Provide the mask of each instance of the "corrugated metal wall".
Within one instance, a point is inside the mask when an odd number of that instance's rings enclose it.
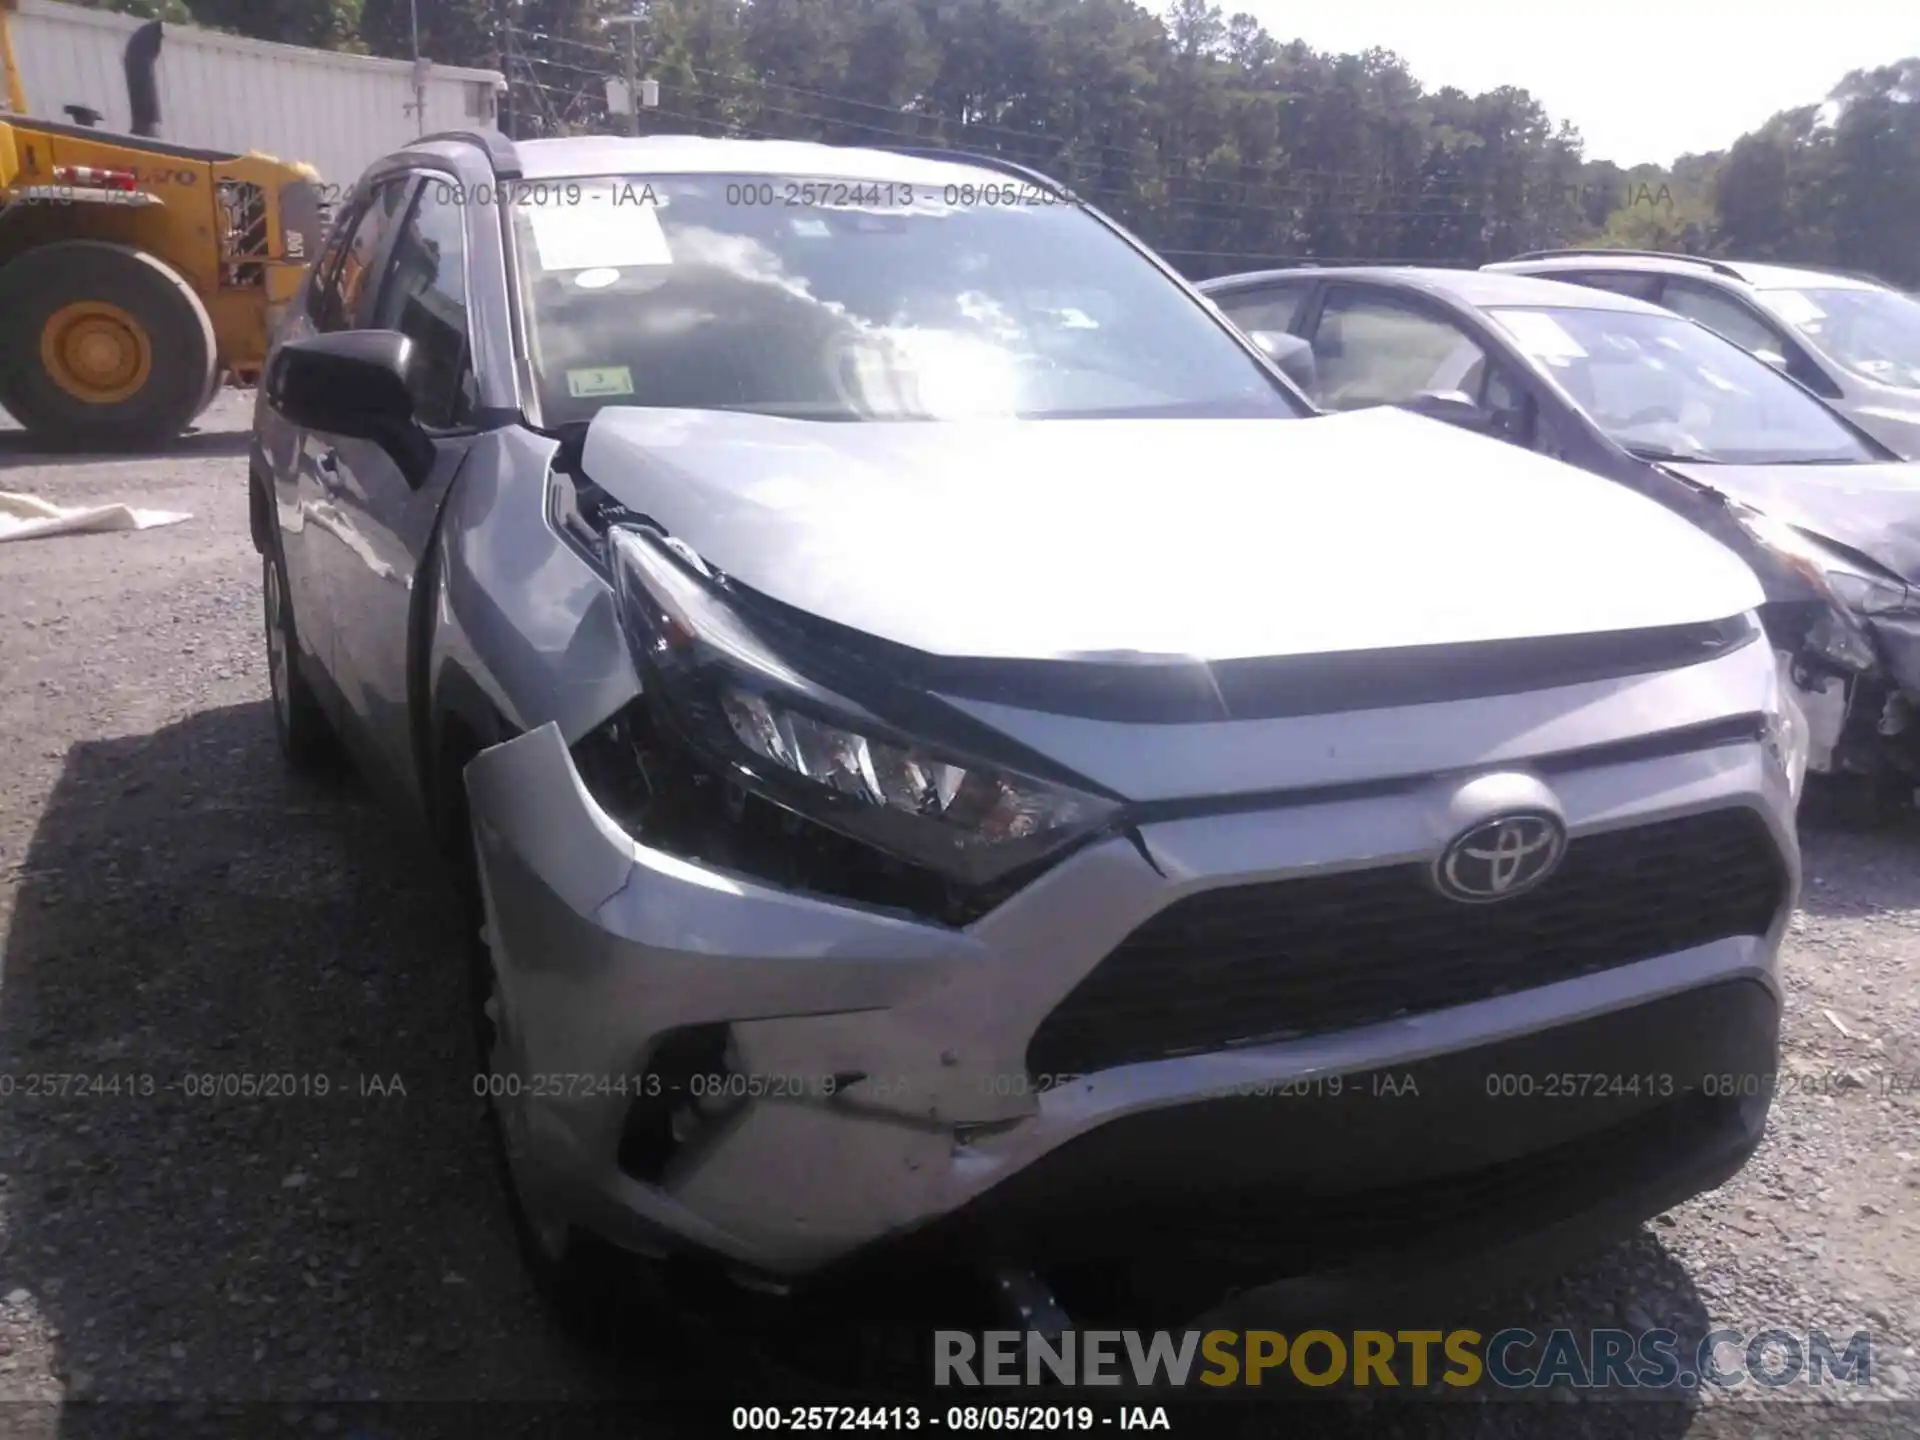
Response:
[[[168,24],[156,69],[163,139],[183,144],[236,151],[256,150],[315,165],[326,180],[348,185],[374,160],[423,132],[413,107],[412,67],[408,62],[338,55]],[[101,128],[126,132],[131,123],[122,58],[127,39],[141,22],[129,17],[38,0],[24,0],[10,27],[32,114],[64,122],[68,104],[83,104],[102,113]],[[426,83],[424,132],[495,125],[496,72],[432,65]]]

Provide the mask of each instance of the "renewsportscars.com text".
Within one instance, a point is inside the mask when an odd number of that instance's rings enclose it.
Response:
[[[1487,1335],[1475,1330],[1235,1331],[1069,1331],[1056,1338],[1020,1331],[935,1332],[934,1384],[944,1387],[1041,1385],[1164,1387],[1256,1387],[1265,1383],[1358,1388],[1423,1388],[1436,1382],[1453,1388],[1544,1389],[1550,1387],[1671,1389],[1865,1385],[1872,1383],[1872,1338],[1864,1329],[1836,1338],[1821,1330],[1715,1330],[1690,1344],[1670,1329],[1585,1331],[1509,1328]]]

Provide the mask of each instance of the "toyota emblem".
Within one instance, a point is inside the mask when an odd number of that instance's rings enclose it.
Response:
[[[1557,817],[1539,811],[1498,816],[1478,823],[1456,836],[1446,847],[1433,869],[1437,887],[1450,898],[1465,903],[1486,903],[1508,899],[1537,887],[1556,870],[1566,851],[1566,829]]]

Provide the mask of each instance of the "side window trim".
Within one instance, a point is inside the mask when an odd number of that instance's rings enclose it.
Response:
[[[342,209],[329,232],[328,238],[310,276],[306,308],[308,319],[318,327],[321,319],[317,309],[324,297],[329,294],[354,230],[359,226],[371,198],[362,194]]]
[[[1459,318],[1443,304],[1419,293],[1355,283],[1348,280],[1330,280],[1326,284],[1314,317],[1316,327],[1328,303],[1341,296],[1350,295],[1384,305],[1400,308],[1427,320],[1445,325],[1461,332],[1464,337],[1486,346],[1463,326]]]
[[[1313,310],[1311,331],[1300,332],[1311,342],[1317,335],[1329,306],[1344,295],[1398,309],[1422,319],[1449,328],[1477,347],[1490,363],[1494,358],[1494,352],[1484,337],[1477,335],[1444,305],[1416,293],[1333,280],[1324,285]]]
[[[420,174],[416,169],[383,175],[370,189],[370,201],[383,194],[388,185],[398,186],[402,193],[392,212],[396,222],[388,227],[369,266],[376,278],[376,284],[362,286],[355,314],[349,318],[348,329],[367,329],[377,310],[378,301],[387,283],[392,253],[418,189]]]
[[[1216,296],[1216,302],[1230,317],[1229,302],[1242,302],[1249,305],[1269,304],[1290,297],[1296,297],[1285,333],[1299,335],[1303,319],[1309,308],[1313,288],[1312,281],[1276,281],[1237,289]],[[1268,329],[1272,327],[1263,326],[1257,328]]]
[[[1521,396],[1526,435],[1502,437],[1525,448],[1536,448],[1543,434],[1551,432],[1546,403],[1530,369],[1498,333],[1496,328],[1481,318],[1465,320],[1443,304],[1423,296],[1330,280],[1323,286],[1312,316],[1315,333],[1328,303],[1343,292],[1399,308],[1410,314],[1453,330],[1479,351],[1484,361],[1478,381],[1470,398],[1485,410],[1496,374]]]
[[[1658,304],[1664,287],[1664,276],[1656,272],[1624,270],[1589,269],[1576,271],[1544,273],[1539,278],[1558,280]],[[1626,282],[1642,282],[1646,293],[1639,294],[1623,285],[1607,284],[1608,279]]]
[[[1785,373],[1791,379],[1824,400],[1838,399],[1842,392],[1825,369],[1787,327],[1743,295],[1681,277],[1667,277],[1662,286],[1660,303],[1667,309],[1666,292],[1671,288],[1709,294],[1739,311],[1774,338],[1787,362]]]
[[[421,428],[434,437],[449,437],[476,433],[484,427],[478,418],[483,409],[484,386],[473,334],[476,314],[473,271],[474,236],[470,221],[476,207],[455,206],[459,214],[462,251],[462,305],[467,319],[464,340],[464,368],[473,374],[475,398],[470,415],[447,426],[422,422]],[[378,314],[394,275],[392,263],[395,247],[418,206],[425,200],[430,183],[459,188],[462,183],[455,173],[432,167],[420,167],[408,172],[411,191],[399,214],[400,219],[382,250],[380,276],[369,309],[369,316]]]
[[[370,213],[395,186],[404,187],[412,183],[412,171],[385,173],[356,185],[357,198],[329,240],[329,247],[338,247],[320,280],[320,289],[315,292],[332,301],[339,299],[338,291],[346,258]],[[370,312],[370,292],[377,290],[377,285],[362,284],[356,296],[354,310],[337,316],[316,314],[310,304],[309,315],[318,330],[328,333],[366,328],[366,319]],[[381,238],[379,247],[367,261],[367,269],[377,280],[382,274],[395,227],[390,227]]]
[[[1543,437],[1555,435],[1558,429],[1549,421],[1546,397],[1531,368],[1490,322],[1482,321],[1479,334],[1472,336],[1485,352],[1486,364],[1478,394],[1473,397],[1482,408],[1491,411],[1488,395],[1497,375],[1521,397],[1521,412],[1526,430],[1524,436],[1505,437],[1527,449],[1541,450]]]

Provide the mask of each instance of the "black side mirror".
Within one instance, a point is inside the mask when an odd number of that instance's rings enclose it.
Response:
[[[1499,428],[1496,417],[1461,391],[1423,393],[1405,402],[1400,407],[1436,420],[1481,433],[1491,433]]]
[[[1311,396],[1317,385],[1317,369],[1311,344],[1307,340],[1287,333],[1261,330],[1249,332],[1249,337],[1285,374]]]
[[[415,422],[414,401],[407,384],[413,341],[396,330],[340,331],[280,345],[269,363],[265,379],[267,403],[296,427],[376,442],[391,454],[410,483],[417,485],[424,479],[434,460],[432,443]]]

